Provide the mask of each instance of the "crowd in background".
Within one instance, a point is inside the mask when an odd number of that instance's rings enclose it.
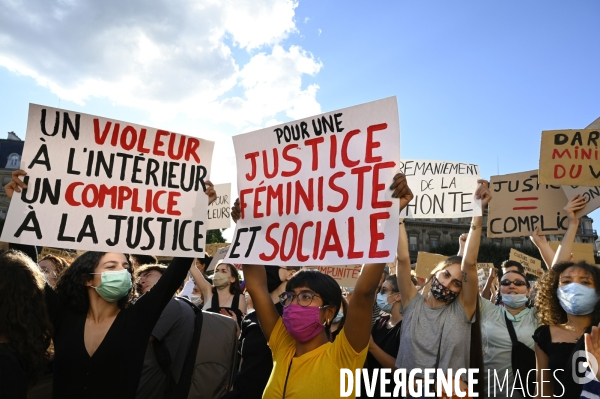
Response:
[[[235,266],[222,261],[208,274],[209,258],[199,259],[175,257],[167,267],[152,256],[88,251],[71,260],[52,255],[39,257],[37,244],[15,245],[0,254],[0,398],[331,398],[340,396],[340,368],[361,369],[376,383],[372,386],[360,385],[362,397],[381,397],[380,384],[374,377],[381,368],[396,369],[434,368],[448,371],[474,367],[480,371],[476,389],[480,397],[560,396],[564,398],[595,397],[600,391],[597,381],[581,382],[574,379],[578,351],[586,350],[600,360],[600,268],[570,257],[579,221],[575,213],[585,206],[585,199],[576,195],[564,206],[570,223],[556,253],[537,232],[531,237],[545,261],[545,272],[539,278],[528,275],[520,262],[506,260],[499,269],[491,269],[484,288],[479,288],[477,265],[483,217],[473,217],[469,230],[460,239],[460,252],[437,265],[426,279],[417,278],[410,260],[408,238],[403,220],[399,220],[399,234],[395,275],[385,264],[364,265],[355,287],[340,287],[332,277],[315,270],[304,270],[298,266],[242,265],[244,282]],[[397,175],[390,188],[403,209],[413,197],[404,175]],[[476,195],[484,208],[493,200],[486,181],[481,180]],[[17,170],[6,190],[8,197],[25,187]],[[234,221],[240,217],[239,200],[231,210]],[[508,378],[501,388],[488,375]],[[464,374],[456,383],[465,390],[469,382]],[[216,195],[209,181],[206,194],[213,199]],[[455,391],[446,397],[458,397]]]

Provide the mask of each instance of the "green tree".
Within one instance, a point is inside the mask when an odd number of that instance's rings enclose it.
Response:
[[[225,243],[226,241],[222,235],[222,230],[218,229],[213,229],[215,230],[208,230],[207,233],[206,243],[208,244],[219,243]]]

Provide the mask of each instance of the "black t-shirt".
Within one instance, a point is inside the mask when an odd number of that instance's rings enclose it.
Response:
[[[541,350],[548,355],[548,366],[552,371],[551,373],[545,372],[544,377],[552,380],[554,388],[554,394],[556,398],[562,394],[562,398],[579,398],[582,391],[583,385],[576,383],[573,379],[570,370],[572,370],[571,361],[571,355],[575,349],[576,343],[566,342],[552,342],[552,338],[549,325],[544,325],[537,328],[533,335],[533,339]]]
[[[47,286],[45,291],[47,307],[54,329],[53,337],[55,348],[53,398],[105,398],[118,399],[135,398],[141,374],[144,359],[150,335],[161,314],[184,279],[192,263],[192,258],[174,258],[154,287],[128,308],[120,311],[94,354],[90,357],[84,345],[84,332],[87,314],[75,312],[59,298],[57,293]]]
[[[17,356],[8,348],[8,344],[0,344],[0,398],[5,399],[27,399],[28,381],[28,376]]]
[[[261,328],[255,311],[247,314],[242,322],[240,340],[241,344],[240,349],[242,361],[241,368],[237,374],[234,381],[233,389],[239,393],[241,398],[248,399],[261,399],[265,388],[270,377],[273,366],[273,361],[272,354]],[[279,303],[274,304],[280,316],[283,312],[283,306]]]
[[[389,329],[387,323],[391,316],[387,315],[380,318],[373,327],[371,332],[374,342],[385,352],[396,359],[399,349],[401,328],[402,321],[399,322],[393,327]],[[364,367],[368,370],[369,376],[372,376],[374,370],[383,367],[369,351]],[[380,398],[380,386],[379,382],[380,378],[378,374],[378,376],[373,398]],[[363,381],[361,392],[366,395],[365,387]],[[391,385],[387,385],[389,390]]]

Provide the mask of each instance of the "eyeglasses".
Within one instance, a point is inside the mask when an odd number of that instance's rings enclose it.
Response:
[[[322,298],[313,292],[309,291],[302,291],[296,295],[290,292],[284,292],[279,296],[280,302],[284,307],[291,305],[294,299],[297,298],[297,302],[300,306],[305,307],[309,306],[312,302],[314,297]]]
[[[397,292],[392,289],[389,289],[385,287],[382,287],[379,292],[384,295],[385,295],[389,293],[390,295]]]
[[[513,284],[517,287],[526,286],[527,284],[527,283],[521,280],[516,280],[512,281],[505,279],[500,282],[500,285],[505,286],[509,286],[512,284]]]

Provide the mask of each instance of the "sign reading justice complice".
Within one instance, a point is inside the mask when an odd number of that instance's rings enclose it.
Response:
[[[343,265],[393,261],[396,252],[398,232],[399,200],[391,197],[390,187],[399,164],[400,144],[399,124],[396,99],[393,97],[315,116],[233,137],[236,155],[241,218],[237,223],[230,251],[226,259],[232,263],[276,265]]]
[[[2,236],[3,241],[76,249],[101,251],[147,253],[158,255],[180,255],[204,257],[208,199],[204,193],[205,187],[204,180],[209,178],[213,146],[213,142],[125,122],[59,109],[30,104],[26,139],[20,167],[29,174],[22,179],[29,188],[13,195]]]

